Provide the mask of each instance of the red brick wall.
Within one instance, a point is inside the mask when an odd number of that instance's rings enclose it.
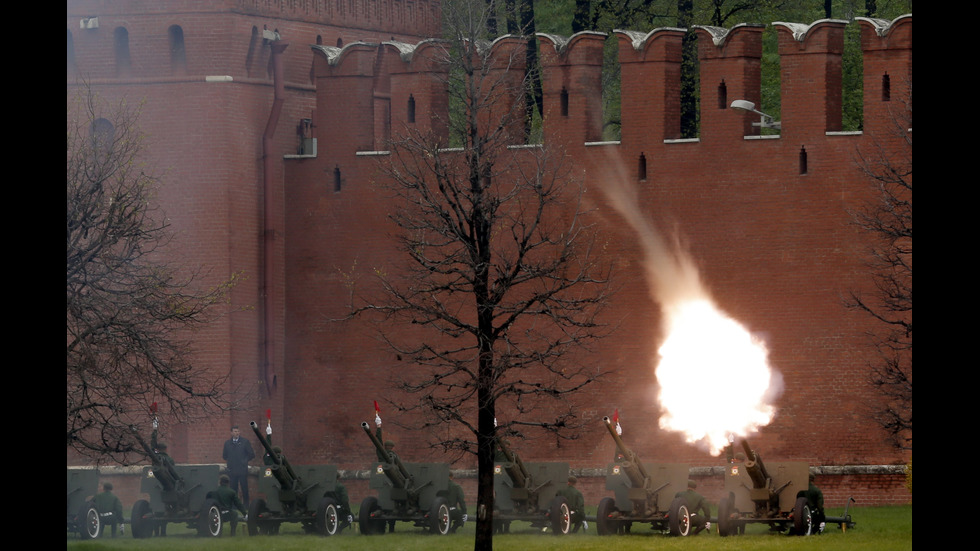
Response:
[[[162,432],[178,462],[220,462],[220,446],[233,422],[245,427],[271,407],[277,439],[298,463],[334,463],[345,469],[361,469],[375,454],[358,424],[372,417],[371,401],[381,401],[387,428],[406,460],[434,460],[426,435],[402,429],[386,399],[395,397],[389,382],[409,365],[379,344],[374,328],[359,320],[342,322],[352,292],[373,292],[373,271],[397,269],[387,198],[375,185],[377,155],[356,155],[379,147],[376,99],[391,97],[391,129],[403,126],[408,92],[416,99],[418,122],[438,127],[447,103],[418,59],[401,61],[391,53],[382,65],[375,45],[348,46],[334,58],[309,46],[395,39],[412,43],[437,29],[428,15],[404,16],[405,26],[357,26],[403,8],[402,2],[228,2],[204,11],[194,2],[111,2],[69,1],[67,22],[76,67],[68,75],[70,97],[80,75],[108,98],[142,102],[151,162],[163,176],[161,201],[176,231],[180,259],[190,267],[206,265],[205,284],[215,284],[238,272],[244,275],[224,315],[195,337],[199,366],[218,376],[229,374],[244,408],[191,427],[163,419]],[[884,71],[892,75],[892,98],[900,99],[911,74],[911,17],[881,35],[862,22],[866,93],[864,134],[827,135],[839,127],[839,28],[821,24],[800,41],[781,31],[783,133],[779,139],[745,140],[751,117],[720,107],[714,94],[723,79],[731,99],[758,99],[761,33],[741,26],[718,44],[699,30],[702,65],[702,130],[698,140],[676,141],[680,33],[658,32],[637,44],[619,37],[623,68],[622,141],[610,144],[585,146],[596,139],[602,36],[579,34],[558,50],[542,39],[546,100],[545,142],[565,144],[590,190],[586,196],[601,223],[622,285],[608,315],[622,324],[592,358],[607,376],[574,401],[588,426],[572,442],[541,438],[518,445],[525,460],[563,459],[582,469],[604,465],[614,447],[598,420],[619,408],[630,444],[645,461],[689,462],[692,466],[717,466],[718,460],[659,429],[652,368],[660,315],[642,279],[636,240],[597,191],[610,177],[632,178],[652,219],[680,230],[721,308],[766,337],[785,386],[774,422],[752,440],[768,459],[807,461],[814,465],[905,464],[907,456],[890,448],[867,417],[866,405],[874,396],[865,384],[867,318],[841,307],[843,293],[869,285],[863,268],[866,240],[849,222],[847,211],[867,195],[854,164],[855,151],[883,137],[893,104],[882,105],[879,87]],[[252,42],[253,29],[277,30],[285,43],[286,102],[274,139],[272,242],[273,344],[277,389],[270,397],[258,379],[264,344],[262,309],[263,177],[261,138],[273,101],[268,45]],[[319,150],[316,158],[280,160],[297,149],[296,123],[312,117]],[[118,78],[113,63],[113,30],[122,25],[129,31],[132,68]],[[175,75],[171,66],[167,29],[180,24],[185,36],[187,68]],[[556,116],[562,86],[570,92],[569,117]],[[79,18],[99,15],[99,29],[79,30]],[[648,159],[647,180],[635,181],[639,154]],[[800,149],[807,151],[809,171],[799,174]],[[211,75],[230,75],[232,82],[204,82]],[[334,169],[340,169],[342,190],[334,192]],[[418,9],[437,9],[437,2],[414,2]],[[873,476],[853,484],[879,484]],[[394,77],[374,74],[379,66]]]

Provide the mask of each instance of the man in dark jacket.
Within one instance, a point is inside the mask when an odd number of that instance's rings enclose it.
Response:
[[[243,502],[247,505],[249,501],[248,478],[248,462],[256,457],[249,441],[241,436],[240,428],[236,425],[231,428],[231,438],[224,443],[222,458],[227,462],[227,472],[230,479],[230,488],[237,493],[240,487]]]

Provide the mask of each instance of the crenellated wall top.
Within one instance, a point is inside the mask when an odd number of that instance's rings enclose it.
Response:
[[[581,31],[568,37],[549,33],[535,33],[539,39],[539,43],[547,43],[551,45],[557,55],[561,55],[565,53],[571,48],[574,43],[587,38],[598,38],[605,39],[608,35],[604,33],[596,31]]]
[[[645,33],[641,31],[626,30],[620,29],[614,29],[613,33],[623,36],[629,39],[634,50],[638,51],[642,51],[648,43],[653,41],[654,37],[666,33],[685,33],[688,29],[673,27],[660,27]]]
[[[870,28],[880,37],[884,37],[888,36],[892,29],[906,23],[911,23],[912,14],[905,14],[893,20],[888,20],[875,18],[861,17],[854,18],[861,24]]]
[[[762,24],[750,23],[741,23],[734,26],[730,29],[722,27],[701,25],[695,25],[693,28],[697,31],[701,31],[710,38],[713,44],[718,47],[725,46],[729,38],[747,30],[751,30],[757,32],[761,32],[766,26]]]
[[[809,24],[785,22],[774,22],[771,24],[779,30],[786,30],[794,40],[803,44],[808,37],[816,33],[817,30],[828,27],[842,27],[847,25],[848,21],[836,19],[822,19]]]

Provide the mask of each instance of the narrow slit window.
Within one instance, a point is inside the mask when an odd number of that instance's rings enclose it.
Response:
[[[801,149],[799,155],[799,174],[804,175],[808,173],[808,159],[807,152],[805,146],[801,146]]]
[[[647,176],[647,163],[646,159],[645,154],[641,152],[638,161],[638,179],[642,181],[646,180]]]
[[[407,112],[407,119],[409,123],[416,123],[416,103],[413,95],[410,94],[408,99]]]
[[[179,25],[172,25],[168,30],[170,49],[172,70],[174,74],[181,75],[186,73],[186,55],[184,37],[182,29]]]
[[[341,171],[337,165],[333,172],[333,180],[334,192],[337,192],[341,191],[342,181],[341,175]]]
[[[722,80],[718,87],[718,109],[726,109],[728,105],[727,94],[727,86],[724,80]]]
[[[117,27],[114,32],[114,45],[117,76],[125,76],[129,74],[131,67],[131,63],[128,32],[126,28],[122,27]]]
[[[882,102],[890,102],[890,77],[886,72],[882,78]]]
[[[561,116],[566,117],[569,115],[569,101],[568,92],[566,88],[562,88],[560,95],[560,102]]]

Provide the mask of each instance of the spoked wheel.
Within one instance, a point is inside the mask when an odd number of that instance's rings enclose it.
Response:
[[[131,532],[134,538],[140,539],[152,536],[154,524],[151,518],[152,513],[149,503],[145,500],[138,500],[133,505],[130,522],[131,526]]]
[[[384,530],[384,521],[372,518],[372,513],[380,509],[377,498],[370,495],[362,501],[358,517],[360,534],[365,535],[383,534]]]
[[[324,536],[328,536],[335,535],[338,531],[340,523],[336,500],[325,496],[318,505],[316,516],[316,531]]]
[[[617,527],[619,522],[610,518],[611,515],[616,512],[615,499],[607,497],[601,500],[597,509],[597,517],[596,526],[598,535],[612,535],[617,533]]]
[[[725,496],[719,501],[718,524],[719,535],[723,537],[730,535],[736,535],[735,525],[732,520],[733,506],[733,496]]]
[[[570,532],[571,524],[571,514],[566,499],[560,496],[556,496],[552,502],[549,515],[552,528],[555,535],[566,535]]]
[[[684,498],[678,497],[673,500],[670,506],[668,514],[668,519],[669,533],[673,536],[688,536],[690,532],[690,513]]]
[[[212,499],[205,500],[198,521],[198,535],[204,536],[215,537],[221,536],[223,526],[220,508],[217,502]]]
[[[267,512],[267,507],[264,499],[254,499],[249,503],[247,524],[248,534],[252,536],[260,535],[268,532],[267,528],[263,522],[262,516]]]
[[[101,529],[101,520],[98,511],[95,506],[94,502],[86,502],[81,508],[76,519],[79,536],[85,539],[95,539],[99,537]]]
[[[810,509],[808,505],[806,497],[798,497],[793,510],[793,533],[797,535],[808,536],[812,534],[812,517]]]
[[[429,519],[430,526],[432,533],[440,535],[445,535],[449,533],[450,527],[450,512],[447,499],[441,497],[437,497],[430,508]]]

